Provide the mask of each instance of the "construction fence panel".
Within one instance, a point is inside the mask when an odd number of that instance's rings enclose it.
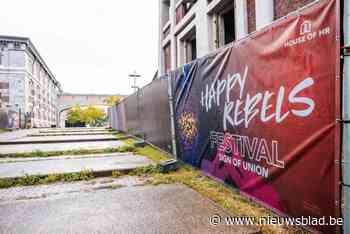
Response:
[[[118,123],[113,125],[116,130],[122,131],[130,134],[139,136],[151,143],[170,153],[172,149],[171,144],[171,135],[170,112],[168,94],[168,81],[167,77],[162,77],[162,78],[155,80],[135,93],[129,96],[116,106],[116,118],[114,122]]]
[[[295,217],[341,217],[340,206],[340,168],[339,164],[340,150],[340,124],[337,120],[341,118],[340,109],[340,67],[339,2],[335,0],[318,2],[293,15],[276,22],[255,34],[172,72],[172,83],[174,100],[177,153],[179,158],[239,190],[244,194],[282,214]],[[335,233],[336,226],[324,226],[310,227],[326,233]]]

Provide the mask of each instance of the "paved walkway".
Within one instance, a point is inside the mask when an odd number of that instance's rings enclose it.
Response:
[[[81,158],[57,158],[54,160],[47,158],[47,160],[19,162],[4,163],[0,163],[0,178],[8,178],[21,177],[27,175],[40,175],[59,174],[72,173],[79,172],[86,169],[91,170],[95,172],[100,172],[116,170],[122,170],[131,169],[139,167],[146,166],[152,164],[152,161],[145,157],[141,156],[136,156],[131,153],[122,155],[118,154],[110,154],[106,156],[89,157]]]
[[[60,189],[60,185],[39,186],[32,189],[43,190],[49,190],[51,194],[45,194],[39,191],[36,192],[37,196],[26,199],[25,197],[16,201],[0,200],[0,233],[83,233],[133,233],[137,234],[170,233],[181,233],[185,234],[190,233],[198,234],[215,233],[257,233],[257,228],[249,226],[229,226],[222,224],[211,226],[208,219],[216,213],[224,217],[228,214],[212,202],[194,191],[182,185],[136,186],[95,190],[87,189],[88,185],[83,186],[80,181],[73,192],[64,192],[68,189]],[[57,186],[52,188],[49,186]]]

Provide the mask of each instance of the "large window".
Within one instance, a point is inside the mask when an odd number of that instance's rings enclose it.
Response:
[[[197,57],[197,44],[196,31],[196,27],[192,26],[190,26],[185,30],[178,35],[177,42],[177,66],[181,66],[182,65],[190,62],[196,59]]]
[[[223,35],[222,37],[224,44],[228,44],[234,41],[235,39],[235,22],[234,20],[235,16],[234,12],[234,8],[233,8],[228,11],[222,14],[222,21]]]
[[[161,17],[162,15],[161,21],[162,19],[162,27],[163,27],[169,22],[170,18],[170,0],[162,0],[162,13]]]
[[[4,56],[1,50],[0,52],[0,66],[4,65],[3,64],[3,56]]]
[[[183,59],[182,61],[185,63],[188,63],[196,59],[197,57],[197,47],[196,32],[196,28],[192,28],[182,40]]]
[[[182,0],[180,4],[177,6],[176,11],[176,24],[178,24],[190,10],[194,5],[197,1],[198,0]]]
[[[234,6],[231,1],[231,3],[226,4],[218,10],[215,11],[212,15],[213,22],[214,42],[215,48],[218,48],[228,44],[234,41],[235,41],[236,37],[235,20],[235,10]]]
[[[9,89],[9,83],[7,82],[0,82],[0,89]]]
[[[186,45],[186,62],[189,62],[195,60],[197,57],[197,45],[196,38],[195,36],[187,40]]]
[[[165,71],[166,73],[170,71],[171,69],[171,48],[170,43],[168,44],[164,47],[164,57]]]

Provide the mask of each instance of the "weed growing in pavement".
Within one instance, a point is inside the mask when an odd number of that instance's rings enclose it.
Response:
[[[124,175],[121,171],[115,170],[116,171],[112,171],[112,177],[114,178],[118,178]]]
[[[127,146],[123,146],[115,148],[95,149],[96,150],[82,149],[75,150],[61,151],[52,151],[48,152],[38,151],[27,153],[22,153],[4,154],[0,154],[0,158],[21,158],[42,157],[51,157],[55,156],[72,155],[70,156],[85,155],[97,154],[108,153],[120,153],[133,152],[135,151],[135,147],[131,145],[125,145]]]
[[[58,182],[69,182],[85,180],[90,180],[94,178],[93,172],[89,170],[84,170],[78,173],[58,174],[54,175],[34,176],[24,175],[26,176],[18,178],[0,179],[0,189],[12,187],[17,186],[24,186],[37,185],[48,184]]]
[[[131,170],[128,174],[134,176],[138,176],[153,175],[159,173],[160,173],[160,169],[159,165],[150,165],[148,166],[142,167]]]
[[[194,190],[218,204],[227,210],[232,214],[236,216],[247,216],[259,218],[259,217],[276,216],[277,215],[248,198],[244,197],[237,191],[228,186],[205,175],[199,170],[181,162],[180,167],[177,171],[166,173],[160,173],[159,166],[149,166],[136,169],[129,172],[129,175],[133,175],[146,178],[145,184],[154,185],[154,186],[164,184],[182,184]],[[167,154],[149,145],[142,148],[136,148],[134,153],[143,155],[158,163],[169,158]],[[260,231],[263,233],[310,233],[305,230],[298,227],[275,225],[260,226]],[[137,141],[131,138],[123,141],[131,146]]]

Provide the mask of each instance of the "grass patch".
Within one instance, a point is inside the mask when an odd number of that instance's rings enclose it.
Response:
[[[104,135],[112,135],[117,132],[96,132],[92,132],[90,133],[56,133],[46,134],[40,133],[42,134],[37,134],[27,135],[30,137],[49,137],[54,136],[52,137],[59,136],[83,136]]]
[[[158,174],[160,173],[160,169],[158,165],[148,165],[150,166],[140,167],[132,170],[127,174],[134,176],[140,176],[151,175]]]
[[[0,133],[10,132],[14,131],[11,129],[0,129]]]
[[[11,179],[13,178],[7,179],[0,179],[0,189],[2,189],[17,186],[27,186],[36,185],[49,184],[57,182],[69,182],[85,180],[90,180],[94,178],[92,171],[88,170],[85,170],[78,173],[72,173],[56,175],[35,176],[31,176],[27,175],[23,177],[19,178]]]
[[[82,149],[75,150],[59,151],[51,151],[49,152],[37,151],[26,153],[3,154],[0,154],[0,158],[21,158],[42,157],[50,157],[59,156],[70,155],[74,156],[83,155],[100,154],[107,153],[118,153],[133,152],[137,149],[132,145],[125,145],[127,146],[123,146],[115,148],[95,149],[96,150]]]
[[[174,172],[166,173],[164,174],[160,173],[159,166],[149,166],[135,169],[128,173],[130,175],[144,177],[146,181],[145,184],[153,185],[155,186],[163,184],[182,184],[194,190],[205,197],[206,197],[218,204],[234,216],[246,216],[259,218],[260,217],[274,216],[278,217],[277,215],[246,197],[242,196],[239,192],[235,191],[231,188],[204,175],[201,171],[184,164],[181,164],[180,169]],[[259,226],[261,233],[310,233],[305,230],[297,227],[273,225]]]
[[[135,147],[134,145],[136,142],[137,141],[133,138],[129,138],[122,141],[128,146],[132,146],[136,149],[133,152],[136,154],[140,155],[145,156],[153,161],[158,163],[162,161],[167,160],[170,158],[169,155],[161,151],[156,148],[149,145],[147,145],[144,147]],[[122,135],[120,136],[124,136],[126,135]]]
[[[150,166],[134,169],[128,174],[136,176],[143,177],[146,179],[146,184],[156,185],[165,184],[182,184],[189,187],[218,204],[235,216],[246,216],[259,218],[261,217],[274,216],[279,217],[268,209],[243,196],[237,191],[234,190],[228,186],[204,175],[201,171],[183,163],[177,171],[164,174],[160,173],[159,166]],[[143,155],[158,163],[164,160],[170,159],[168,155],[151,146],[147,146],[142,148],[136,148],[134,152],[137,154]],[[309,232],[299,227],[272,225],[260,226],[260,231],[263,233],[309,233]],[[124,140],[124,142],[129,145],[133,145],[136,141],[132,138]]]
[[[134,152],[139,155],[142,155],[147,157],[152,160],[156,162],[159,162],[170,159],[169,158],[169,157],[166,153],[162,152],[155,148],[151,146],[148,145],[142,148],[136,148]]]
[[[114,178],[118,178],[124,175],[121,171],[115,170],[116,171],[112,171],[112,177]]]

